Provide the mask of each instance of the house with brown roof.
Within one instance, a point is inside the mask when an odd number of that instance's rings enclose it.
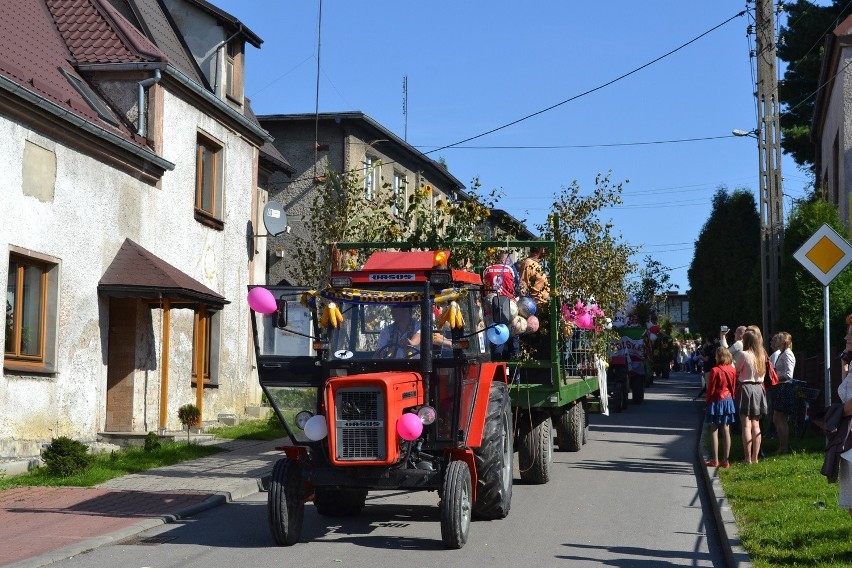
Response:
[[[7,290],[0,385],[0,461],[39,456],[41,445],[62,434],[89,443],[105,432],[144,432],[178,428],[177,407],[190,402],[202,408],[202,420],[215,420],[220,413],[239,414],[261,398],[251,364],[246,285],[264,281],[265,255],[256,255],[255,235],[266,196],[258,177],[293,171],[256,120],[243,93],[245,46],[259,47],[262,41],[237,19],[202,0],[17,0],[0,3],[0,165],[0,282]]]

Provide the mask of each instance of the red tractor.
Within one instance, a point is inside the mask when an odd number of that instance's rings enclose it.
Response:
[[[258,292],[271,295],[264,313],[251,309],[260,385],[291,440],[284,449],[286,456],[275,463],[268,493],[269,527],[278,545],[293,545],[300,539],[305,503],[312,501],[319,515],[342,516],[359,514],[370,490],[436,491],[440,500],[441,536],[446,548],[460,549],[466,542],[471,518],[503,519],[510,511],[513,474],[513,426],[505,363],[490,362],[485,336],[480,275],[446,267],[448,251],[374,252],[361,270],[332,272],[327,287],[319,291],[271,285]]]

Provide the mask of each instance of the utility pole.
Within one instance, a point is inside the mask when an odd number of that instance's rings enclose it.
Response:
[[[781,178],[781,159],[776,45],[775,40],[775,11],[774,0],[756,0],[757,92],[759,126],[758,131],[760,203],[762,311],[762,331],[766,338],[777,331],[779,283],[784,223]]]

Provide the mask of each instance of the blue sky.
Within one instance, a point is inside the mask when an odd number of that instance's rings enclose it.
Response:
[[[576,180],[584,190],[592,190],[596,174],[611,171],[612,181],[625,182],[624,205],[603,212],[626,242],[643,247],[635,261],[648,254],[671,269],[671,283],[686,293],[694,242],[710,211],[710,198],[720,186],[758,191],[757,140],[732,136],[732,129],[753,130],[757,124],[753,60],[754,38],[745,32],[754,15],[733,17],[747,7],[744,1],[540,1],[523,4],[501,0],[435,0],[427,2],[324,0],[322,7],[321,46],[317,46],[319,0],[212,0],[218,6],[238,18],[265,41],[259,50],[248,46],[246,91],[257,114],[314,112],[317,108],[317,70],[319,58],[319,112],[362,111],[424,152],[470,138],[566,101],[553,109],[457,147],[429,154],[434,159],[443,158],[454,176],[467,185],[478,175],[484,190],[499,189],[503,195],[498,205],[532,227],[543,222],[555,194]],[[794,199],[804,196],[807,176],[786,156],[782,163],[785,214]],[[402,76],[408,76],[408,115],[403,115]],[[692,43],[653,63],[688,42]]]

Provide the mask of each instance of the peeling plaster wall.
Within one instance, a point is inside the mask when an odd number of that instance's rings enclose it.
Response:
[[[256,386],[247,384],[249,329],[245,292],[250,276],[246,227],[252,211],[254,146],[182,99],[165,92],[162,157],[176,164],[174,171],[164,173],[160,189],[141,182],[63,144],[48,139],[18,123],[0,117],[0,180],[0,285],[7,285],[9,246],[22,247],[61,261],[59,277],[57,373],[49,376],[33,376],[0,369],[0,460],[38,456],[39,445],[61,434],[91,442],[105,425],[109,300],[98,296],[97,285],[125,238],[129,238],[231,301],[221,313],[219,387],[204,389],[203,420],[213,420],[222,412],[242,414],[249,399],[255,398]],[[138,311],[133,413],[134,430],[141,432],[157,428],[159,420],[162,324],[162,310],[146,308],[141,302]],[[224,231],[207,228],[193,218],[196,134],[200,128],[224,143]],[[168,428],[181,428],[176,416],[178,406],[196,400],[195,389],[190,387],[193,311],[182,309],[172,311]],[[26,139],[55,152],[57,172],[53,202],[43,202],[22,193],[22,163]]]

